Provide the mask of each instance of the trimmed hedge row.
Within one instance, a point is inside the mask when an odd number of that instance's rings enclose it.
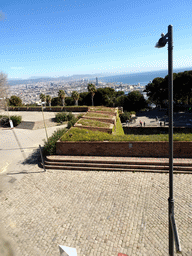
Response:
[[[67,112],[86,112],[88,111],[88,107],[86,106],[64,106],[66,107],[58,106],[50,106],[52,107],[46,106],[43,110],[43,111],[58,112],[66,111]],[[20,107],[9,106],[9,111],[41,111],[41,106],[18,106]]]

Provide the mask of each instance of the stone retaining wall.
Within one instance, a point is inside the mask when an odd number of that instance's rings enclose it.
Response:
[[[62,142],[58,141],[56,144],[56,155],[71,155],[94,156],[116,156],[139,157],[169,157],[169,142],[111,142],[113,141],[107,142],[99,142],[95,141],[91,142]],[[186,157],[191,158],[192,156],[192,142],[179,142],[175,141],[174,144],[174,157],[178,158],[182,158]]]

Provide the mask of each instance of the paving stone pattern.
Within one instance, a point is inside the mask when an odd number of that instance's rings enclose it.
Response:
[[[59,255],[58,244],[76,248],[78,256],[108,255],[116,256],[120,253],[130,256],[137,255],[143,256],[168,255],[168,178],[168,174],[115,172],[91,172],[49,170],[41,173],[36,173],[40,168],[34,167],[34,173],[28,173],[11,185],[8,190],[3,190],[0,194],[0,202],[1,224],[6,231],[14,250],[15,256],[43,256],[54,256]],[[188,256],[192,255],[192,174],[174,174],[174,181],[175,217],[182,249],[182,255]]]

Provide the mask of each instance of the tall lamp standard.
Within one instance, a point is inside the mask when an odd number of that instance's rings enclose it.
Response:
[[[169,83],[168,87],[169,95],[169,192],[168,205],[169,203],[168,209],[169,215],[168,213],[169,225],[169,255],[172,256],[174,255],[174,241],[172,240],[175,240],[176,249],[177,253],[180,253],[181,251],[180,245],[175,222],[174,215],[174,209],[173,188],[173,35],[172,37],[173,31],[173,26],[169,24],[168,28],[168,32],[165,36],[162,32],[161,37],[154,47],[159,48],[161,48],[165,46],[168,41],[168,79]]]

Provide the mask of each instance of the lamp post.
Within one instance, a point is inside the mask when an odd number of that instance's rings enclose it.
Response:
[[[169,203],[168,209],[169,215],[168,213],[169,225],[169,255],[172,256],[174,255],[174,241],[172,240],[175,240],[176,249],[177,253],[180,253],[181,251],[180,245],[175,222],[174,215],[174,209],[173,188],[173,38],[172,33],[173,35],[173,29],[172,25],[168,25],[168,32],[165,36],[162,32],[161,37],[155,46],[157,48],[161,48],[165,46],[168,41],[168,77],[169,85],[168,83],[169,99],[169,192],[168,205]]]

